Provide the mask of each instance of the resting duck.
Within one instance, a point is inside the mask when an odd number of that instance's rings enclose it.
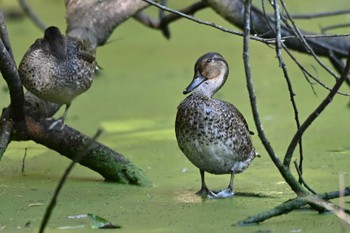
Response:
[[[197,194],[207,197],[220,198],[226,198],[234,195],[233,185],[234,175],[243,172],[250,164],[257,155],[251,141],[250,134],[247,124],[243,116],[235,106],[227,102],[212,97],[224,84],[227,79],[229,71],[228,65],[224,58],[218,53],[212,52],[205,54],[199,58],[195,64],[195,74],[193,80],[183,92],[183,94],[193,93],[183,100],[178,107],[175,125],[175,129],[178,146],[191,162],[199,169],[201,177],[201,189]],[[231,178],[227,188],[219,191],[211,191],[207,186],[205,182],[205,172],[216,174],[230,174]]]
[[[44,34],[44,38],[37,39],[24,56],[19,66],[19,72],[22,82],[26,89],[41,99],[51,102],[66,105],[63,115],[49,127],[49,130],[55,128],[57,124],[61,124],[60,129],[63,129],[65,117],[73,99],[89,89],[92,83],[96,66],[95,57],[95,51],[88,41],[84,41],[77,38],[62,35],[60,31],[57,27],[52,26],[46,29]]]

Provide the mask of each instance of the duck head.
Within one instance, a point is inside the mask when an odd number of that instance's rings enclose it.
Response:
[[[41,42],[42,48],[44,50],[49,53],[53,55],[57,58],[63,60],[66,58],[67,50],[67,45],[66,38],[62,35],[60,31],[57,27],[51,26],[46,29],[44,33],[44,37]]]
[[[220,89],[227,79],[229,70],[228,65],[224,58],[218,53],[214,52],[210,52],[203,55],[196,61],[194,69],[194,76],[192,81],[189,85],[183,92],[183,94],[187,94],[193,91],[193,94],[197,94],[206,96],[211,97]]]

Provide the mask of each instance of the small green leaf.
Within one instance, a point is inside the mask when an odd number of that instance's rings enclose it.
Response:
[[[94,229],[111,229],[122,228],[120,227],[122,226],[113,224],[109,221],[108,220],[96,215],[92,214],[88,214],[89,219],[90,217],[91,223],[91,228]]]

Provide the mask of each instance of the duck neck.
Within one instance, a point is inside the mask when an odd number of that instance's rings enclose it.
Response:
[[[199,96],[207,97],[208,98],[212,98],[215,94],[224,84],[227,78],[228,74],[228,72],[226,72],[221,75],[223,76],[215,79],[211,79],[207,80],[194,90],[193,94]]]

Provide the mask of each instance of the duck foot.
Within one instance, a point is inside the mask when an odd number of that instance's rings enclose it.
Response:
[[[234,192],[231,188],[227,188],[222,190],[214,191],[210,190],[207,188],[203,188],[197,192],[195,193],[198,195],[204,198],[215,199],[221,199],[228,198],[234,196]]]
[[[231,188],[226,188],[226,189],[215,191],[211,191],[216,195],[215,198],[228,198],[234,196],[235,193],[234,192]]]
[[[63,118],[60,118],[56,120],[49,126],[48,131],[50,131],[54,129],[58,131],[62,131],[64,129],[65,125],[64,120]]]

